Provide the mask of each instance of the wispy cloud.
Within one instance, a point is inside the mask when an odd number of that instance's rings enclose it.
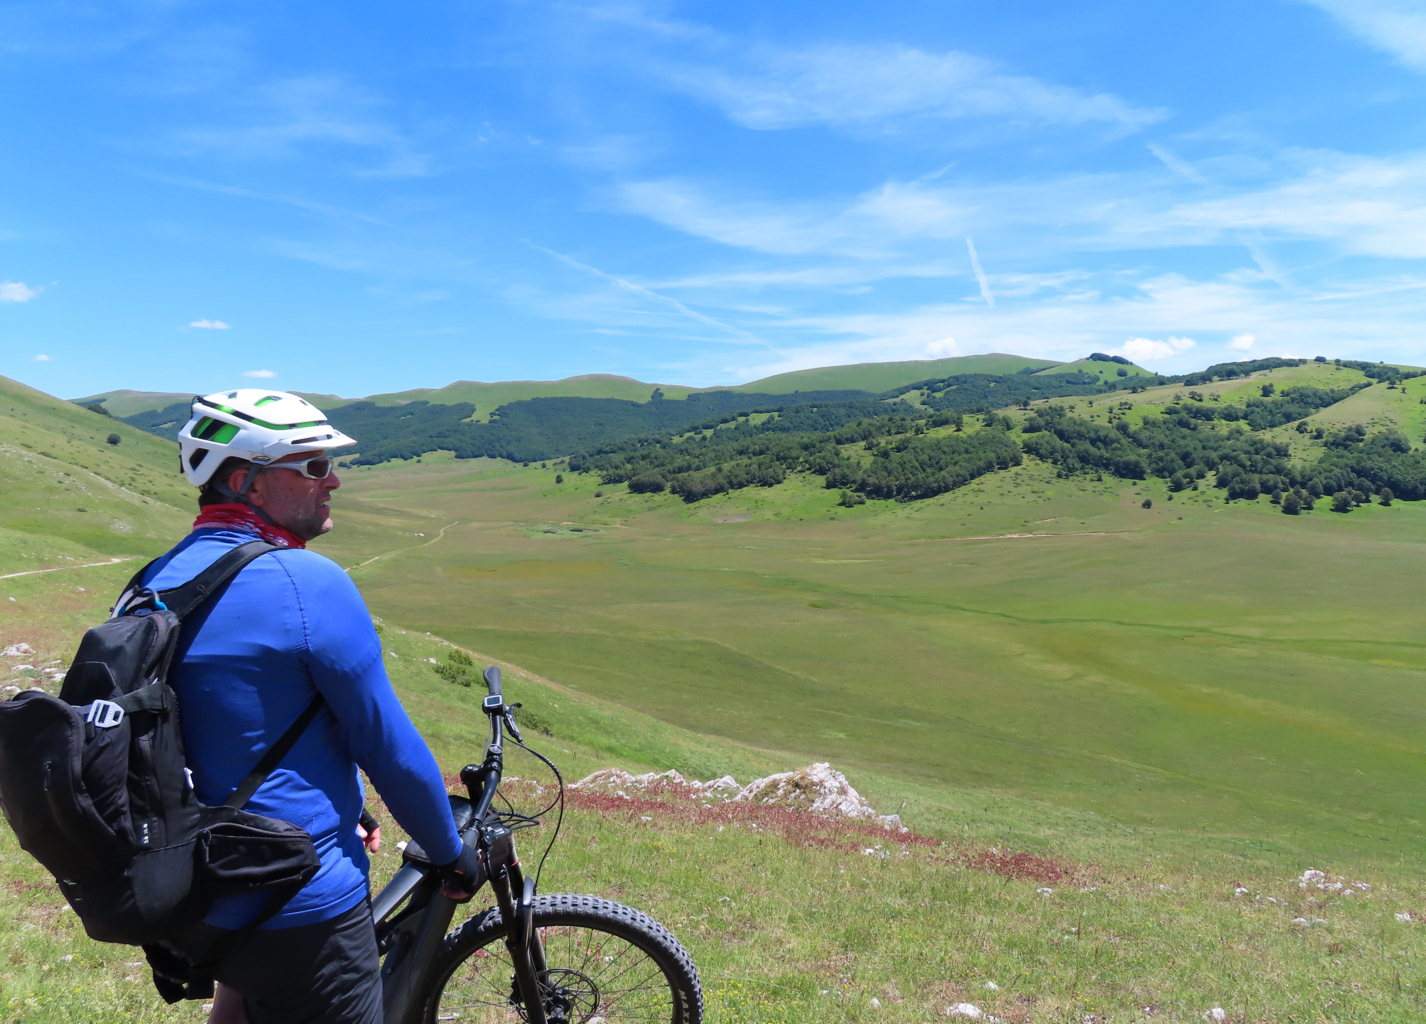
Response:
[[[981,295],[989,307],[994,308],[995,301],[986,276],[980,262],[971,236],[966,236],[966,242],[972,267],[979,285]]]
[[[266,193],[242,187],[172,175],[148,174],[151,179],[169,184],[226,195],[291,206],[336,219],[361,221],[385,227],[393,226],[387,221],[381,220],[360,212],[342,208],[296,196]]]
[[[1334,16],[1355,34],[1371,45],[1393,55],[1406,66],[1418,71],[1426,71],[1426,7],[1417,0],[1305,0]]]
[[[1146,170],[991,184],[972,181],[891,181],[846,198],[782,202],[769,198],[724,196],[702,183],[683,178],[627,183],[617,199],[621,207],[677,229],[727,245],[774,255],[820,254],[876,260],[903,259],[921,250],[917,244],[965,237],[976,224],[993,224],[1001,232],[1034,231],[1037,252],[1156,248],[1218,244],[1248,244],[1263,258],[1266,240],[1296,239],[1328,242],[1346,253],[1393,258],[1426,258],[1426,152],[1379,158],[1332,151],[1288,151],[1253,181],[1218,185],[1209,199],[1196,187],[1190,195]],[[1290,288],[1289,278],[1264,264],[1266,275]]]
[[[1229,349],[1239,352],[1246,352],[1251,350],[1256,340],[1255,336],[1250,333],[1243,333],[1232,338],[1227,345]]]
[[[44,354],[38,354],[33,357],[31,361],[39,363],[52,362],[53,360],[51,356]]]
[[[1230,348],[1233,339],[1252,334],[1255,350],[1332,355],[1370,354],[1370,358],[1420,362],[1414,343],[1426,278],[1351,281],[1307,300],[1228,275],[1210,280],[1194,280],[1179,274],[1164,274],[1138,281],[1122,294],[1089,298],[1074,294],[991,310],[978,304],[947,303],[891,312],[788,317],[779,324],[770,358],[743,362],[707,361],[692,367],[707,378],[729,383],[796,369],[855,362],[918,359],[937,354],[938,341],[954,338],[955,353],[1008,352],[1045,358],[1072,359],[1104,346],[1113,337],[1128,339],[1112,349],[1163,372],[1183,372],[1217,359],[1241,358],[1241,349]],[[1362,317],[1362,296],[1372,295],[1372,317]]]
[[[238,159],[292,159],[309,145],[324,145],[346,147],[380,154],[380,163],[349,167],[349,173],[359,177],[403,178],[427,176],[433,170],[430,156],[419,151],[409,138],[380,115],[381,100],[341,77],[316,75],[274,81],[239,94],[243,101],[229,112],[230,124],[187,128],[174,133],[172,138],[178,149],[188,152],[216,151]]]
[[[220,320],[215,320],[201,319],[192,322],[188,325],[190,328],[220,330],[226,330],[230,329],[230,325]]]
[[[688,319],[714,328],[721,332],[738,338],[746,342],[760,343],[761,339],[737,325],[729,324],[692,309],[677,299],[658,293],[647,287],[581,262],[561,253],[533,243],[528,243],[533,248],[571,267],[595,276],[621,290],[673,309]]]
[[[244,371],[242,375],[246,377],[267,379],[274,378],[278,375],[275,371],[264,369],[256,370]]]
[[[25,303],[36,297],[41,289],[30,287],[21,282],[2,281],[0,285],[0,302]]]
[[[1163,145],[1156,143],[1150,143],[1146,146],[1154,156],[1158,159],[1168,168],[1184,178],[1197,184],[1204,184],[1206,179],[1200,172],[1186,161]]]
[[[1164,119],[1166,110],[1140,107],[1107,93],[1093,93],[1010,72],[982,57],[955,51],[934,53],[899,44],[829,44],[798,49],[754,51],[743,69],[682,65],[665,69],[667,79],[681,89],[717,104],[733,121],[753,129],[783,129],[812,124],[886,128],[892,120],[910,118],[988,118],[1054,125],[1108,124],[1131,131]]]

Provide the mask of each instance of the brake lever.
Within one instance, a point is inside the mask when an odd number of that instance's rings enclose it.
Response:
[[[518,743],[523,744],[522,735],[515,721],[513,712],[515,708],[521,707],[522,703],[517,703],[505,706],[503,717],[506,726],[510,731]]]

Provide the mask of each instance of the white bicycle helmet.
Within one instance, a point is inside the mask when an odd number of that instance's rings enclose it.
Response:
[[[304,399],[290,393],[251,389],[242,389],[193,398],[191,418],[178,434],[182,475],[193,485],[203,487],[226,458],[235,457],[263,466],[295,452],[338,448],[356,444],[354,440],[329,424],[325,414]]]

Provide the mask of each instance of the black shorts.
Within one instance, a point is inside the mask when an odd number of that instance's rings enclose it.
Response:
[[[214,974],[219,983],[243,995],[248,1024],[382,1024],[383,1012],[379,959],[369,901],[365,901],[334,919],[287,929],[257,929],[218,961]]]

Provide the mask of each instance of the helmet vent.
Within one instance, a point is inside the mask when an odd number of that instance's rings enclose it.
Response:
[[[191,469],[196,470],[208,453],[210,449],[202,448],[196,448],[188,461]]]

